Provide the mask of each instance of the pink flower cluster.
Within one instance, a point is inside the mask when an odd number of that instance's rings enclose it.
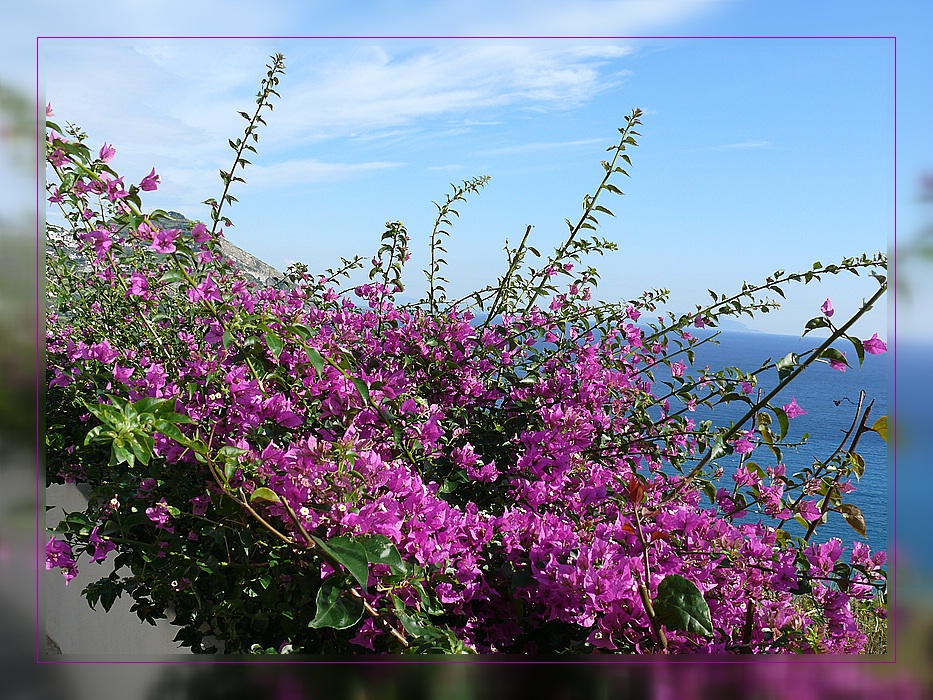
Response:
[[[387,536],[404,556],[435,572],[434,589],[460,636],[478,651],[546,652],[546,629],[559,623],[578,630],[580,643],[607,650],[649,651],[656,647],[638,587],[648,561],[651,594],[666,575],[680,574],[698,585],[710,607],[716,633],[711,639],[684,632],[669,632],[670,649],[681,652],[729,652],[745,643],[758,651],[776,650],[777,631],[801,633],[813,623],[792,604],[798,577],[794,552],[779,547],[774,526],[732,523],[744,514],[724,491],[717,511],[700,507],[699,489],[688,486],[677,500],[650,511],[679,481],[662,468],[671,457],[694,454],[693,422],[680,423],[663,411],[649,421],[636,418],[636,405],[650,399],[652,386],[640,369],[658,361],[642,341],[642,331],[623,322],[600,339],[583,333],[576,344],[547,357],[526,381],[502,383],[501,354],[509,352],[512,366],[528,366],[534,349],[524,340],[558,332],[553,319],[540,309],[480,329],[469,314],[435,315],[386,303],[378,284],[356,289],[361,302],[311,303],[308,288],[250,290],[235,280],[206,278],[187,292],[193,314],[192,333],[182,335],[187,350],[167,373],[149,349],[66,342],[62,335],[50,337],[50,355],[61,378],[81,373],[85,358],[135,365],[141,370],[114,382],[129,398],[176,397],[178,409],[229,444],[245,450],[237,477],[248,491],[266,485],[282,499],[261,509],[298,539],[285,507],[301,514],[303,527],[326,536],[376,534]],[[266,361],[296,380],[286,389],[259,381],[241,355],[217,342],[218,322],[196,304],[206,298],[227,302],[226,323],[245,310],[317,329],[307,343],[287,342],[277,358],[267,354]],[[859,647],[845,595],[819,590],[819,596],[833,614],[825,641],[843,651]],[[339,368],[329,364],[317,373],[310,353],[339,360],[348,349],[370,396],[368,402]],[[761,485],[763,510],[781,514],[781,481],[769,485],[746,473],[743,484]],[[188,463],[191,455],[169,437],[157,436],[155,452],[169,463]],[[164,497],[144,509],[149,521],[167,536],[175,532]],[[643,506],[632,503],[627,485],[635,474],[646,480]],[[386,633],[372,624],[359,642],[369,649]],[[751,432],[734,443],[740,455],[754,450]],[[751,638],[743,638],[749,607],[756,620]],[[209,507],[207,492],[193,503],[202,515]],[[803,413],[794,400],[784,408],[790,418]],[[817,517],[805,501],[799,510],[808,520]],[[820,554],[814,566],[839,555]]]

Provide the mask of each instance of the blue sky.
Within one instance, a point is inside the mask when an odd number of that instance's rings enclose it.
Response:
[[[413,239],[407,293],[420,295],[434,208],[454,183],[482,174],[492,177],[484,192],[462,207],[448,248],[452,297],[493,281],[504,268],[503,241],[515,242],[529,223],[538,249],[554,249],[566,230],[563,218],[577,219],[584,194],[593,192],[603,174],[599,164],[633,107],[645,110],[639,148],[632,150],[631,179],[617,183],[627,195],[605,202],[617,218],[603,217],[601,234],[617,243],[621,251],[595,261],[603,275],[597,296],[609,300],[632,297],[653,286],[672,289],[672,309],[683,310],[708,298],[707,287],[729,293],[778,269],[807,269],[814,262],[885,249],[894,232],[894,45],[891,39],[385,40],[362,39],[158,40],[47,39],[40,42],[39,63],[47,97],[59,117],[81,125],[95,147],[106,141],[118,149],[114,167],[136,181],[155,166],[164,185],[146,204],[205,219],[203,199],[220,194],[218,167],[228,168],[232,153],[226,144],[245,124],[236,111],[249,110],[270,51],[284,52],[288,64],[275,107],[230,214],[236,225],[227,237],[277,267],[296,259],[319,271],[355,254],[372,255],[387,220],[403,220]],[[828,295],[842,315],[874,291],[873,282],[853,278],[791,291],[783,312],[747,321],[750,328],[797,334]],[[886,320],[883,308],[860,329],[883,332]]]

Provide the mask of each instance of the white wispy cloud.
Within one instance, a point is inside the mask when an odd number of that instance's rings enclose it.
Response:
[[[294,55],[295,69],[289,77],[295,83],[276,118],[280,129],[300,141],[396,129],[418,121],[457,116],[465,127],[499,122],[495,115],[504,108],[532,108],[558,110],[580,106],[599,92],[619,85],[619,75],[607,76],[603,70],[609,61],[628,54],[632,49],[619,45],[577,47],[545,42],[515,44],[463,40],[391,51],[383,46],[368,47],[362,42],[321,51],[318,45],[299,45]]]
[[[538,142],[486,149],[479,151],[479,155],[498,155],[549,150],[553,150],[591,145],[599,143],[604,143],[606,139],[587,139],[583,140],[578,140],[554,142]]]
[[[625,77],[617,62],[634,50],[621,42],[531,41],[451,41],[377,42],[369,40],[44,40],[38,57],[48,99],[63,117],[80,125],[90,134],[90,145],[96,149],[105,139],[118,149],[114,165],[132,181],[137,181],[155,165],[163,178],[156,205],[183,210],[217,194],[218,169],[229,169],[233,157],[226,140],[242,133],[245,124],[238,111],[252,112],[258,82],[271,53],[286,53],[286,73],[277,89],[282,97],[264,117],[275,127],[260,131],[259,157],[247,156],[256,164],[245,173],[249,186],[264,187],[290,182],[300,184],[358,177],[375,170],[401,167],[393,158],[341,162],[342,158],[304,158],[303,148],[314,143],[347,139],[361,145],[415,137],[424,141],[495,126],[524,112],[560,111],[579,107],[603,91],[618,86]],[[589,144],[582,141],[552,144],[521,144],[498,150],[501,154]]]
[[[265,136],[275,150],[330,138],[380,138],[403,134],[406,130],[436,118],[455,121],[464,127],[501,122],[502,109],[562,110],[580,106],[597,94],[618,85],[623,75],[608,69],[612,62],[633,50],[618,44],[579,46],[571,42],[527,42],[455,41],[371,44],[368,40],[326,42],[318,40],[261,41],[204,39],[165,41],[48,40],[39,55],[49,99],[88,128],[119,144],[144,143],[162,156],[172,149],[188,158],[202,157],[244,126],[236,112],[251,109],[250,100],[269,52],[286,51],[287,73],[278,89],[284,99],[275,103],[274,128]]]
[[[357,163],[336,163],[324,162],[312,159],[301,159],[281,162],[266,166],[249,167],[246,171],[246,177],[249,184],[258,187],[280,187],[285,182],[291,186],[348,179],[354,176],[368,172],[403,167],[405,163],[380,161]]]

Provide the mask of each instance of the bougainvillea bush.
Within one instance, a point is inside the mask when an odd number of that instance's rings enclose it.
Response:
[[[220,252],[232,187],[249,163],[285,64],[274,55],[242,136],[229,142],[236,155],[206,222],[183,226],[160,210],[144,211],[141,197],[161,184],[156,169],[132,185],[111,168],[112,144],[93,152],[79,128],[47,121],[49,200],[65,216],[65,225],[49,225],[47,347],[47,481],[86,483],[90,494],[86,510],[66,514],[47,542],[47,565],[73,579],[79,561],[113,563],[114,571],[83,590],[89,604],[107,609],[125,593],[142,621],[169,616],[181,645],[203,652],[254,653],[761,653],[860,652],[865,641],[852,616],[851,602],[883,594],[885,555],[858,543],[810,541],[831,510],[865,534],[861,511],[843,501],[865,466],[855,447],[865,432],[887,433],[883,419],[870,424],[862,404],[838,451],[799,474],[788,474],[782,458],[799,405],[774,403],[777,394],[816,361],[844,368],[848,360],[831,343],[848,337],[861,361],[886,349],[881,339],[859,340],[849,329],[885,293],[884,255],[867,255],[797,273],[781,272],[682,315],[658,312],[668,293],[662,288],[618,304],[592,300],[599,273],[584,261],[616,246],[593,235],[618,175],[627,175],[641,114],[633,111],[603,164],[603,179],[555,252],[546,257],[529,243],[530,227],[516,248],[507,246],[501,278],[459,300],[447,298],[443,253],[455,207],[487,185],[486,177],[463,182],[438,205],[424,300],[399,305],[410,238],[401,222],[388,222],[375,258],[353,258],[319,276],[296,264],[278,285],[250,283]],[[694,367],[698,328],[715,328],[721,316],[766,312],[778,305],[764,294],[840,272],[872,274],[875,291],[852,318],[839,323],[829,301],[805,328],[830,331],[813,349],[748,371]],[[728,404],[747,409],[742,419],[727,422],[693,419],[698,405],[714,410]],[[793,536],[783,527],[792,520],[806,526],[806,536]],[[347,281],[370,268],[365,284]]]

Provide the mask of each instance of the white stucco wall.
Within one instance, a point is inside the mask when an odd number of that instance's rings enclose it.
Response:
[[[130,609],[133,600],[126,595],[117,599],[110,611],[106,613],[100,605],[93,611],[80,593],[86,585],[108,575],[113,570],[112,561],[117,552],[111,552],[107,560],[99,564],[85,559],[78,562],[79,575],[66,586],[60,568],[45,572],[44,607],[42,611],[48,637],[60,650],[63,655],[90,655],[94,657],[132,657],[173,654],[190,654],[189,649],[180,647],[173,639],[178,630],[166,620],[157,620],[156,626],[143,622]],[[83,510],[87,501],[74,485],[48,487],[46,494],[47,504],[56,506],[46,513],[47,526],[55,527],[64,513]]]

